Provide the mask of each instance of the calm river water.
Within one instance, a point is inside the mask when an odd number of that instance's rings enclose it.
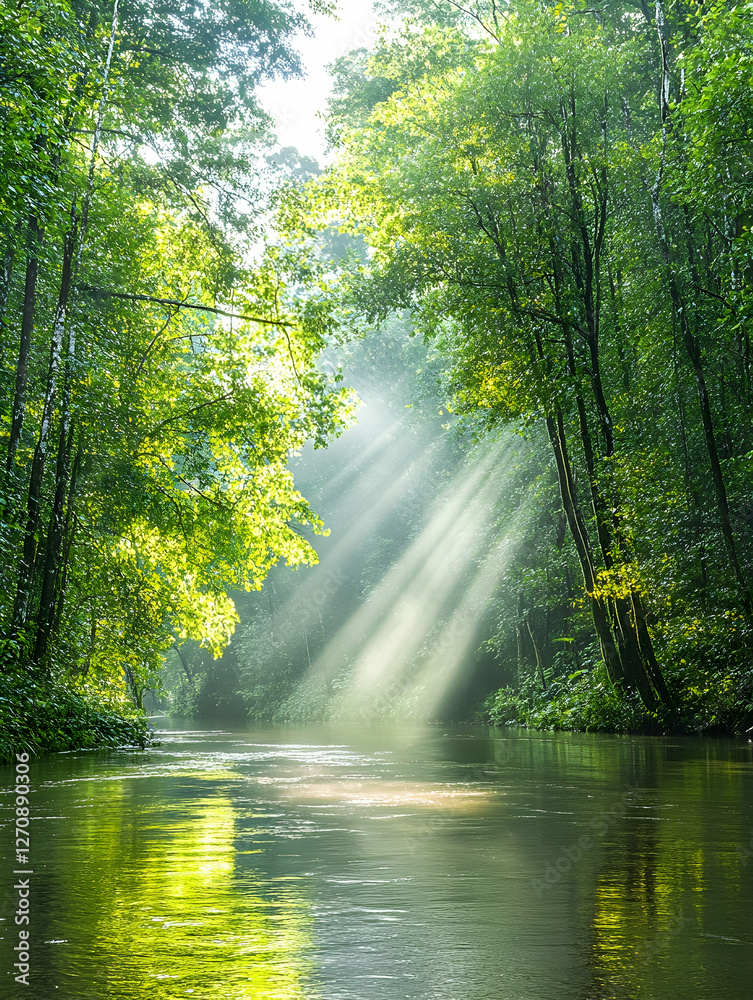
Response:
[[[633,1000],[749,1000],[753,995],[753,758],[750,745],[725,741],[612,737],[444,727],[354,729],[310,726],[223,731],[169,731],[155,751],[74,753],[32,763],[31,875],[15,876],[10,767],[2,768],[0,804],[0,996],[36,1000],[164,1000]],[[15,983],[18,888],[28,878],[30,890],[30,986]]]

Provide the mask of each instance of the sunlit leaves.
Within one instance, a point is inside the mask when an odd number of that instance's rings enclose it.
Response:
[[[84,10],[51,0],[29,12],[0,6],[0,164],[3,180],[0,209],[8,239],[3,274],[10,276],[6,329],[17,331],[24,309],[33,320],[23,434],[8,463],[2,613],[20,660],[41,648],[43,661],[31,665],[79,683],[129,688],[134,699],[156,679],[160,651],[189,636],[219,654],[238,620],[228,590],[260,588],[271,566],[281,559],[291,566],[316,561],[308,536],[324,527],[294,485],[287,460],[311,438],[321,445],[339,431],[352,405],[347,392],[317,369],[317,357],[337,322],[322,292],[306,297],[294,263],[272,252],[250,267],[269,167],[263,157],[267,118],[256,105],[252,89],[261,79],[298,71],[291,33],[306,27],[303,15],[269,0],[223,0],[215,5],[122,3],[117,20],[110,5],[93,4]],[[3,430],[7,433],[13,390],[14,346],[2,354]],[[55,348],[63,362],[49,366],[52,311],[59,297],[65,308],[64,335]],[[24,530],[30,469],[39,471],[38,521]],[[30,565],[31,592],[14,606],[20,550]],[[60,294],[63,248],[71,247],[71,288]],[[39,607],[43,568],[54,584],[53,607]],[[115,40],[108,88],[103,88],[103,67],[111,30]],[[38,264],[34,287],[23,283],[28,254]],[[45,437],[40,432],[43,399],[49,403]],[[40,236],[34,244],[27,235],[38,219]],[[102,125],[95,156],[91,136]],[[53,496],[62,513],[53,525]]]

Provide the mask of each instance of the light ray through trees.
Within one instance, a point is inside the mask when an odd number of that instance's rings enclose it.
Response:
[[[514,443],[509,440],[497,450],[464,462],[427,509],[425,523],[414,539],[395,558],[365,601],[329,640],[301,681],[295,700],[319,700],[325,691],[331,716],[344,719],[399,718],[421,720],[433,719],[469,665],[481,640],[481,624],[488,613],[490,597],[513,559],[527,515],[525,506],[499,533],[495,528],[498,498],[515,477]],[[391,487],[392,503],[406,477],[406,471]],[[385,509],[385,495],[375,499],[374,509]],[[373,511],[365,510],[360,520],[368,519]]]

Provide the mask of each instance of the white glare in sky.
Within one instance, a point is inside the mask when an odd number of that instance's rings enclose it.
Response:
[[[300,53],[305,77],[288,81],[274,81],[257,91],[261,105],[275,119],[279,146],[295,146],[302,153],[317,159],[321,164],[325,159],[326,141],[324,137],[324,122],[318,115],[323,114],[333,82],[325,67],[353,48],[372,46],[379,25],[370,3],[357,0],[339,0],[337,18],[308,13],[308,17],[314,30],[314,36],[298,35],[294,40],[294,46]]]

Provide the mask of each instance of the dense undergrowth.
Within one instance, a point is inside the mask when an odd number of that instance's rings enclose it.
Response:
[[[124,705],[110,705],[86,692],[75,692],[53,684],[43,685],[28,678],[5,673],[0,678],[0,762],[11,762],[17,753],[25,752],[35,755],[86,749],[133,747],[144,749],[155,744],[144,713]]]
[[[481,718],[495,725],[516,725],[531,729],[653,734],[680,733],[704,735],[750,735],[753,724],[753,691],[748,671],[730,671],[722,681],[685,676],[680,668],[671,679],[675,704],[674,711],[651,712],[642,703],[636,692],[620,690],[611,684],[602,663],[593,669],[577,671],[567,676],[551,678],[544,689],[538,677],[529,676],[516,688],[507,685],[492,693],[484,702]]]

